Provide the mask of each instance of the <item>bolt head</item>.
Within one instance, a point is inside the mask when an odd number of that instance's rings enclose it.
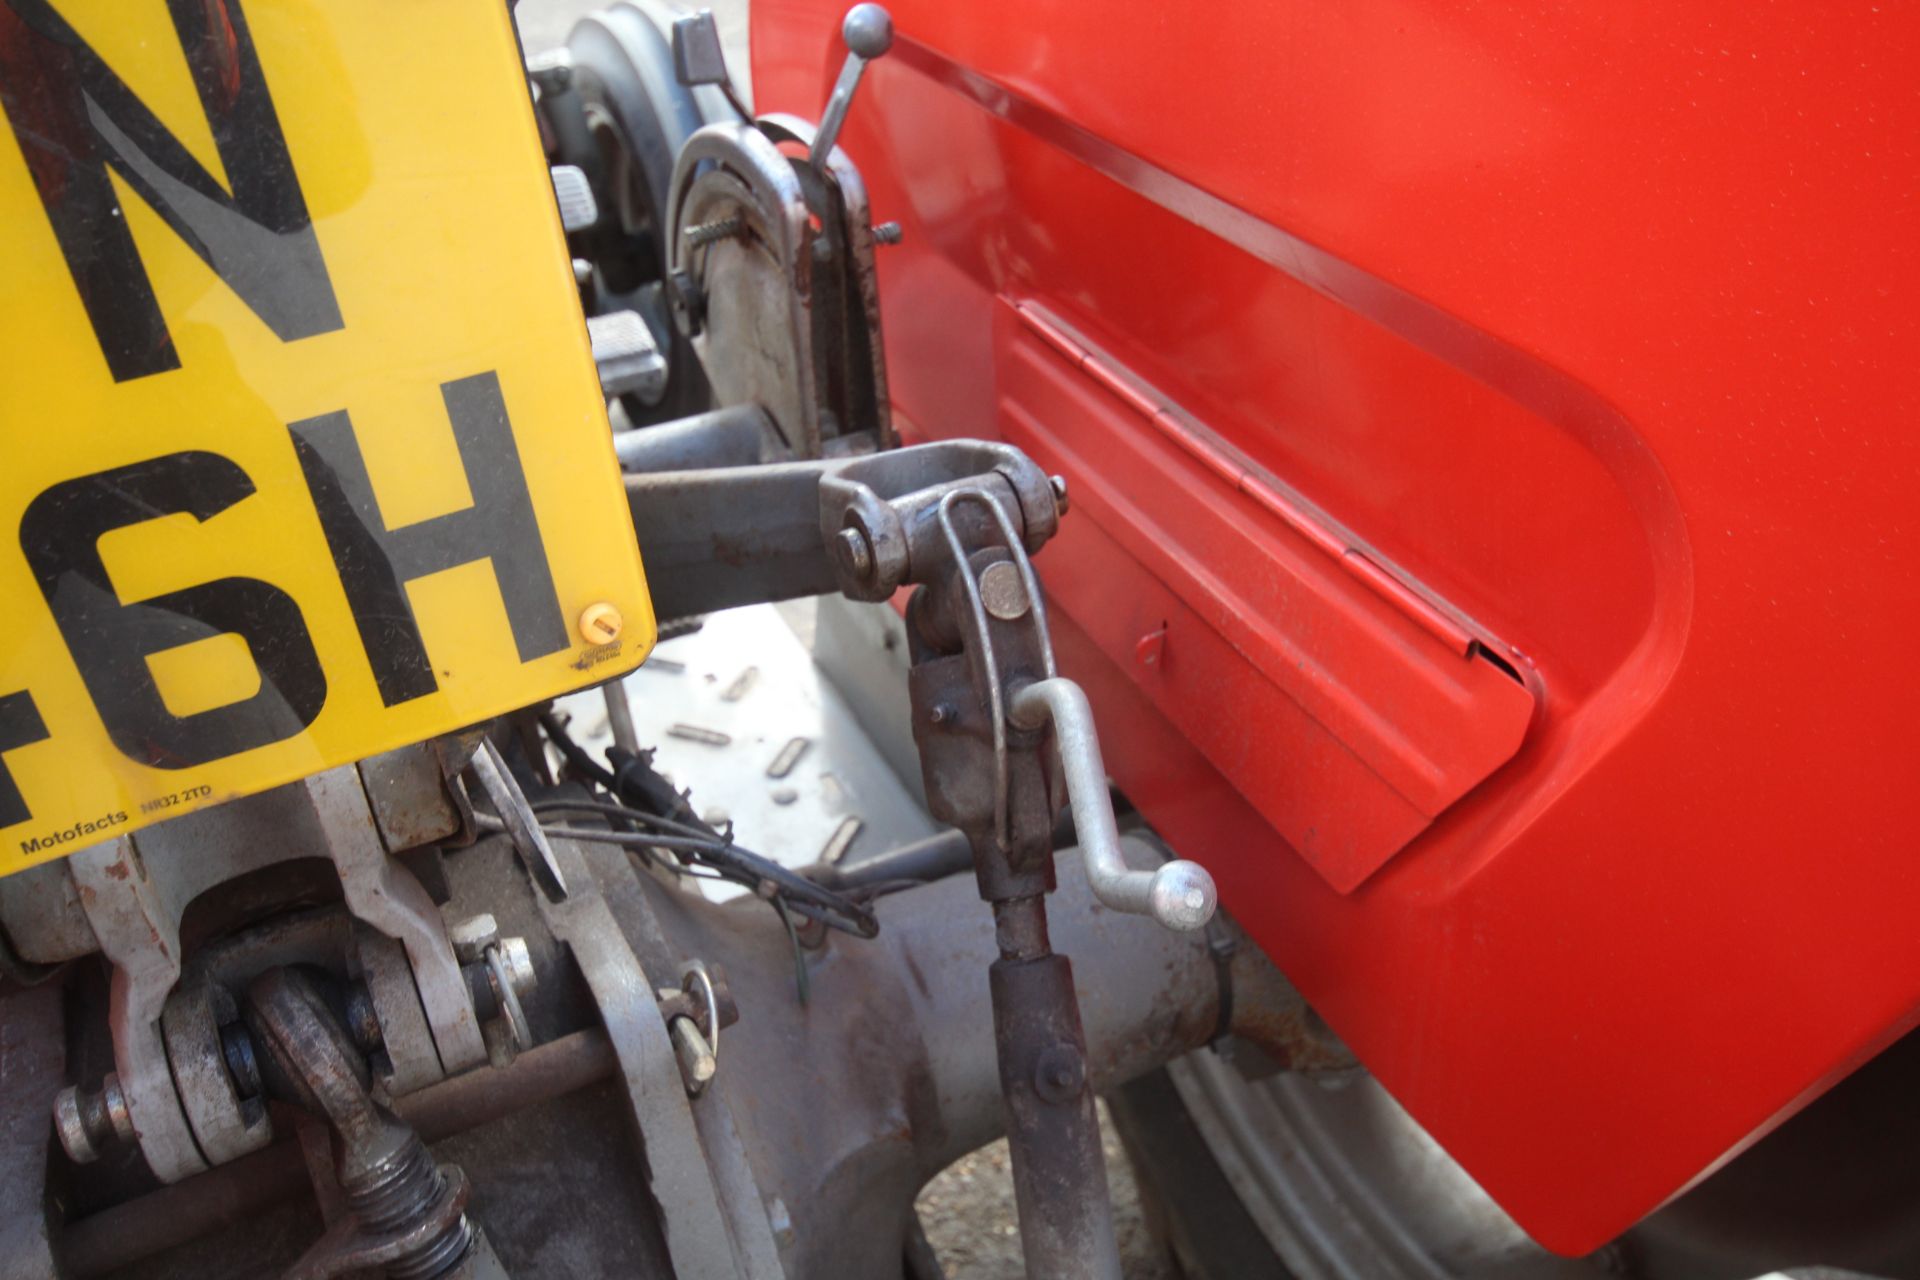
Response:
[[[1056,1105],[1066,1103],[1079,1096],[1086,1084],[1086,1066],[1084,1058],[1077,1048],[1071,1044],[1057,1043],[1042,1051],[1034,1066],[1034,1090],[1044,1102]]]
[[[889,49],[893,40],[893,26],[890,13],[877,3],[860,3],[851,8],[843,20],[842,35],[848,51],[868,61],[883,56]]]
[[[602,601],[588,606],[581,614],[578,623],[579,634],[587,644],[596,646],[610,644],[619,639],[623,628],[623,618],[618,608],[611,603]]]
[[[1196,862],[1177,860],[1163,865],[1155,874],[1149,890],[1149,908],[1153,917],[1166,927],[1178,931],[1195,931],[1209,922],[1218,907],[1217,889],[1211,875]]]
[[[1063,515],[1067,513],[1070,504],[1067,479],[1062,475],[1049,476],[1049,485],[1052,491],[1057,515]]]

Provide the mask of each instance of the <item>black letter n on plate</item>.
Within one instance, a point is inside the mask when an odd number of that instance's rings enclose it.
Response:
[[[278,120],[238,0],[168,0],[169,10],[232,190],[224,190],[46,0],[0,0],[0,105],[4,106],[114,380],[124,381],[177,368],[179,360],[107,171],[114,169],[284,342],[342,328],[340,312]]]
[[[441,390],[473,501],[472,506],[389,531],[346,410],[290,424],[295,446],[384,704],[390,707],[434,692],[438,687],[405,587],[412,580],[479,560],[490,560],[522,663],[565,649],[571,645],[497,377],[490,372],[444,383]]]

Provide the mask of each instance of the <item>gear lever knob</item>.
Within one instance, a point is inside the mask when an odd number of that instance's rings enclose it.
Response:
[[[860,3],[851,8],[844,17],[842,29],[843,39],[850,53],[870,61],[884,55],[890,48],[893,37],[892,19],[884,7],[875,3]]]
[[[876,3],[860,3],[850,9],[843,20],[842,33],[848,55],[821,118],[809,155],[809,162],[821,172],[833,149],[867,62],[886,54],[893,41],[892,19],[886,9]]]

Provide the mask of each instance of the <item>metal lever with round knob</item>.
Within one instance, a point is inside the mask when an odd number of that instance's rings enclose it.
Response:
[[[1211,919],[1217,906],[1217,890],[1210,874],[1196,862],[1173,860],[1152,871],[1130,869],[1123,860],[1103,762],[1088,700],[1075,681],[1053,676],[1018,688],[1011,699],[1008,720],[1018,728],[1035,729],[1051,723],[1062,766],[1077,838],[1085,857],[1090,885],[1097,900],[1113,910],[1150,916],[1168,928],[1184,931],[1199,929]]]
[[[832,152],[867,63],[885,54],[893,42],[892,18],[885,8],[876,3],[860,3],[850,9],[843,20],[842,33],[848,54],[818,125],[809,156],[809,163],[823,173],[827,158]]]

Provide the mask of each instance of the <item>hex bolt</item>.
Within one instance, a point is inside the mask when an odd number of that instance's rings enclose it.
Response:
[[[117,1074],[109,1072],[98,1091],[82,1091],[77,1085],[61,1089],[54,1102],[53,1115],[56,1132],[64,1149],[75,1163],[84,1164],[96,1161],[105,1147],[115,1140],[132,1142],[137,1136]]]
[[[1057,515],[1062,516],[1068,512],[1070,504],[1067,479],[1062,475],[1054,475],[1049,478],[1049,485],[1053,495]]]
[[[873,559],[871,547],[864,532],[857,528],[850,526],[841,530],[837,536],[837,544],[842,565],[857,581],[864,582],[868,580],[873,570]]]
[[[892,246],[900,244],[903,239],[903,230],[901,224],[896,221],[890,220],[871,226],[871,233],[876,244],[884,246]]]

